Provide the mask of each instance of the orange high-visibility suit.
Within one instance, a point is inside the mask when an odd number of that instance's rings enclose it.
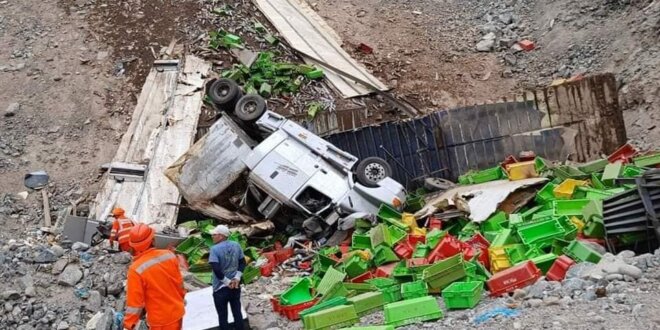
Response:
[[[168,250],[150,248],[134,257],[133,261],[128,270],[127,296],[124,320],[124,328],[133,329],[138,322],[142,313],[146,311],[146,320],[151,330],[181,330],[183,316],[185,311],[184,302],[185,292],[183,288],[183,280],[175,254]]]
[[[119,247],[121,251],[130,251],[129,239],[129,235],[131,230],[134,225],[133,221],[127,218],[122,215],[115,218],[109,240],[112,247],[113,242],[116,241],[119,243]]]

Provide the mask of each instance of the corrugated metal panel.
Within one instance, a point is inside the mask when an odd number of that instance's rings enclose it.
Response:
[[[454,180],[461,174],[473,169],[481,169],[494,166],[511,154],[515,155],[522,150],[533,150],[539,155],[549,159],[562,160],[570,157],[575,160],[584,161],[603,153],[609,153],[625,141],[625,131],[617,98],[613,75],[603,75],[588,78],[581,81],[529,92],[508,102],[471,106],[436,112],[417,119],[380,124],[326,136],[329,141],[341,148],[361,158],[376,156],[386,159],[394,169],[393,178],[409,186],[418,179],[431,175],[443,177]]]

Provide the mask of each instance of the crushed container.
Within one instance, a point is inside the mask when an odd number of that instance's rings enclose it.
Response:
[[[419,322],[434,320],[442,318],[443,314],[435,298],[431,296],[426,296],[418,298],[391,303],[384,306],[384,310],[385,322],[389,325],[397,327]]]
[[[493,275],[487,282],[487,285],[492,296],[498,296],[532,284],[541,277],[541,272],[532,261],[527,261]]]
[[[454,282],[449,286],[442,290],[442,295],[445,305],[448,309],[465,309],[474,308],[480,301],[483,290],[483,282],[477,281],[471,282]]]

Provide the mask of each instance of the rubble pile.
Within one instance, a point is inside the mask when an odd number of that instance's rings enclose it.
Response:
[[[660,264],[660,250],[635,256],[635,252],[651,252],[658,247],[656,236],[634,228],[622,231],[610,226],[613,212],[603,212],[603,204],[636,191],[639,187],[635,180],[650,180],[656,172],[648,169],[660,165],[660,154],[640,152],[630,145],[625,145],[606,158],[583,164],[554,164],[529,152],[521,153],[519,160],[511,155],[498,166],[489,169],[467,173],[459,178],[460,185],[453,189],[433,194],[417,191],[408,199],[403,212],[384,204],[374,219],[359,219],[350,237],[339,245],[320,248],[314,257],[294,264],[301,272],[287,289],[270,298],[271,310],[290,320],[301,320],[305,329],[348,326],[358,323],[399,326],[444,318],[445,310],[461,310],[488,307],[488,312],[467,314],[472,322],[479,323],[499,313],[516,313],[514,309],[556,305],[567,306],[575,300],[589,301],[608,296],[614,299],[624,299],[629,283],[644,279],[644,272],[655,272]],[[536,182],[511,193],[485,221],[471,221],[469,198],[453,192],[469,187],[472,194],[482,188],[485,195],[489,186],[531,179]],[[291,249],[282,248],[253,256],[251,281],[260,275],[269,277],[279,265],[306,257]],[[606,252],[606,245],[611,252],[624,250],[616,255]],[[494,303],[505,310],[491,310]]]
[[[46,236],[37,236],[22,240],[10,240],[1,242],[0,260],[2,278],[6,285],[1,295],[5,305],[0,313],[0,327],[4,329],[42,329],[47,328],[63,330],[68,329],[111,329],[122,326],[120,322],[125,300],[124,286],[126,268],[132,259],[129,253],[110,253],[105,250],[78,242],[74,243],[50,244],[41,238]]]

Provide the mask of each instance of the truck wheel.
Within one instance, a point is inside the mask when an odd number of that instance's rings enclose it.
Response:
[[[242,93],[238,84],[234,81],[230,79],[223,78],[217,80],[213,82],[209,88],[208,93],[211,100],[218,108],[227,111],[231,111],[234,107],[236,103],[241,97]]]
[[[234,114],[241,120],[247,122],[252,122],[258,119],[265,113],[266,109],[266,101],[260,96],[256,94],[250,94],[242,97],[238,102],[235,107]]]
[[[456,186],[456,184],[448,180],[441,178],[429,177],[431,178],[426,178],[424,181],[424,185],[423,185],[425,189],[431,192],[441,191],[445,191],[451,189]]]
[[[358,182],[366,186],[372,187],[376,187],[381,180],[392,175],[392,169],[390,165],[383,159],[378,157],[368,157],[360,162],[357,167],[356,172]]]

